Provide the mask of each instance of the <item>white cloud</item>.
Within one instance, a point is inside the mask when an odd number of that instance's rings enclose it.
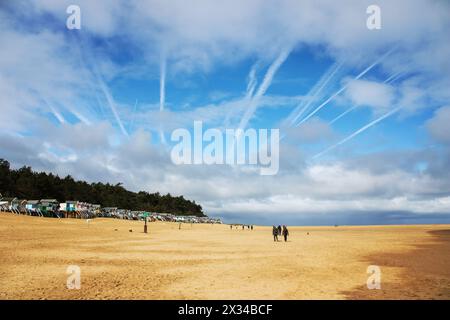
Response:
[[[279,195],[268,198],[265,202],[252,200],[248,201],[234,201],[221,206],[216,206],[212,205],[210,209],[216,212],[232,213],[237,212],[251,214],[257,214],[272,215],[274,220],[278,219],[278,215],[283,214],[307,215],[316,214],[348,212],[399,212],[406,211],[416,213],[447,213],[450,209],[450,197],[445,197],[426,200],[414,200],[403,197],[398,197],[390,199],[385,199],[363,198],[355,200],[319,200],[288,195]]]
[[[434,114],[433,117],[426,122],[426,127],[434,139],[445,144],[450,145],[450,106],[440,107]]]
[[[389,85],[373,81],[363,80],[350,80],[347,84],[346,97],[350,99],[351,103],[359,106],[366,106],[371,107],[375,109],[385,109],[390,107],[394,99],[394,88]]]

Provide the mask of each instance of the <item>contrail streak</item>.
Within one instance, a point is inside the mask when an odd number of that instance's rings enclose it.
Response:
[[[282,127],[291,127],[303,114],[317,98],[319,96],[320,100],[322,96],[320,94],[323,89],[332,78],[338,70],[342,67],[343,63],[342,62],[336,63],[331,66],[328,69],[317,82],[310,90],[307,95],[308,98],[302,101],[291,113],[282,123]],[[285,133],[281,133],[279,140],[280,141],[284,139],[286,135]]]
[[[259,61],[253,64],[247,77],[247,86],[245,95],[243,99],[243,103],[247,103],[252,100],[251,99],[252,97],[257,84],[257,81],[256,72],[260,62]],[[224,126],[227,127],[229,126],[230,118],[232,116],[233,110],[229,110],[231,111],[227,112],[226,116],[223,122]]]
[[[58,120],[61,124],[67,123],[66,122],[63,116],[52,107],[51,108],[52,112],[54,115]]]
[[[345,111],[329,122],[329,124],[333,124],[334,123],[341,118],[358,107],[358,105],[356,105],[350,108]]]
[[[160,111],[162,111],[164,110],[165,98],[165,89],[166,69],[166,61],[165,57],[162,57],[161,59],[160,72]]]
[[[122,132],[125,136],[129,136],[118,114],[116,109],[114,100],[109,91],[109,90],[102,79],[101,78],[99,74],[97,74],[97,79],[99,83],[101,89],[115,118],[116,121],[120,128]]]
[[[52,113],[57,119],[61,124],[67,123],[66,122],[64,118],[61,113],[58,112],[46,99],[42,97],[42,98],[47,105],[50,109]]]
[[[340,69],[343,63],[334,63],[325,73],[307,94],[308,98],[300,103],[297,107],[290,115],[287,120],[288,121],[290,117],[289,126],[292,126],[303,114],[317,97],[339,69]]]
[[[160,114],[164,111],[165,103],[165,91],[166,71],[166,58],[165,54],[161,54],[160,71]],[[166,142],[162,126],[162,123],[160,123],[160,128],[159,130],[161,142],[166,145]]]
[[[391,83],[398,80],[401,77],[405,74],[405,71],[400,71],[396,73],[395,73],[383,82],[386,83]]]
[[[61,113],[50,104],[46,98],[41,95],[38,96],[45,102],[52,112],[52,113],[58,120],[61,124],[65,124],[67,122]],[[69,108],[65,106],[65,108],[78,118],[80,121],[87,125],[90,125],[91,123],[89,120],[73,108]]]
[[[271,84],[272,81],[275,74],[279,68],[287,58],[291,50],[292,49],[284,49],[270,66],[267,71],[262,82],[257,91],[250,102],[249,106],[241,120],[238,128],[244,130],[248,122],[251,118],[256,110],[258,106],[260,98],[264,95],[266,91]]]
[[[94,95],[98,105],[100,113],[101,116],[105,117],[105,112],[103,104],[98,94],[98,89],[93,83],[94,80],[98,82],[98,83],[102,82],[99,75],[98,67],[91,53],[85,50],[86,44],[85,36],[82,36],[82,34],[76,35],[74,33],[77,42],[81,46],[75,46],[77,49],[79,61],[82,67],[82,70],[86,72],[86,76],[88,77],[87,82],[89,86],[89,89],[93,95]],[[68,111],[70,111],[86,124],[90,123],[86,118],[77,112],[74,112],[73,109]],[[93,71],[89,72],[92,68]],[[91,81],[91,75],[93,76]]]
[[[73,110],[71,110],[71,114],[72,113],[81,121],[85,124],[87,125],[91,125],[91,122],[85,117],[77,111]]]
[[[347,85],[345,85],[342,87],[321,104],[315,109],[296,125],[297,126],[298,126],[308,120],[322,108],[335,98],[337,96],[341,93],[347,89]],[[374,67],[384,60],[394,49],[391,49],[381,57],[378,59],[359,74],[352,80],[357,80],[363,76],[368,72]]]
[[[245,99],[247,100],[251,98],[253,94],[257,84],[256,74],[256,70],[258,66],[258,63],[255,63],[252,67],[249,73],[248,78],[248,83],[246,91]]]
[[[312,158],[315,159],[330,151],[338,146],[343,144],[358,135],[371,127],[381,121],[390,116],[399,110],[402,107],[397,107],[378,118],[354,132],[342,140],[335,144],[329,147],[323,151],[313,156]]]
[[[105,97],[109,107],[110,108],[119,127],[122,132],[125,136],[129,136],[122,122],[116,109],[115,102],[109,90],[102,77],[98,68],[98,66],[94,59],[91,58],[92,62],[93,71],[92,72],[102,92]],[[80,58],[83,65],[85,65],[85,63],[80,54]],[[81,40],[81,44],[83,44],[83,40]]]

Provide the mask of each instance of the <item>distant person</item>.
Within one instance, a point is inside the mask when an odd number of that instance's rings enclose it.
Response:
[[[253,230],[253,225],[251,225],[251,230]]]
[[[230,229],[232,229],[232,225],[230,225]]]
[[[278,241],[278,231],[277,227],[273,226],[273,231],[272,231],[274,239],[274,243],[276,241]]]
[[[278,227],[278,235],[282,235],[282,228],[280,224]]]
[[[287,242],[287,238],[289,234],[289,232],[286,226],[284,225],[283,224],[283,228],[282,232],[284,239],[285,242]]]
[[[245,226],[243,224],[242,226],[242,230],[244,230]]]

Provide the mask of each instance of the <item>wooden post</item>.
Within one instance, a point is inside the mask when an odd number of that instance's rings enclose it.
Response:
[[[145,217],[144,234],[145,233],[147,233],[147,217]]]

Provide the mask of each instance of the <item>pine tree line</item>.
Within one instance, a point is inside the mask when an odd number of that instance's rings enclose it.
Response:
[[[11,169],[8,161],[0,158],[0,193],[5,197],[15,197],[28,200],[35,199],[56,199],[60,202],[71,200],[75,200],[95,204],[99,204],[103,207],[117,207],[123,209],[167,213],[171,213],[179,215],[186,215],[205,216],[201,206],[193,201],[188,200],[181,196],[175,197],[168,194],[164,195],[142,191],[136,193],[127,190],[119,183],[115,185],[100,183],[88,183],[84,181],[76,181],[69,175],[63,178],[51,173],[39,172],[32,171],[31,167],[25,166],[17,170]]]

